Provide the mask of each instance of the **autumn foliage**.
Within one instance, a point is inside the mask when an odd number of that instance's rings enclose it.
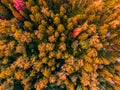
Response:
[[[0,0],[0,90],[120,90],[120,0]]]

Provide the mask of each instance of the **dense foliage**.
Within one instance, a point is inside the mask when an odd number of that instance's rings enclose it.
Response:
[[[0,0],[0,90],[120,90],[120,0]]]

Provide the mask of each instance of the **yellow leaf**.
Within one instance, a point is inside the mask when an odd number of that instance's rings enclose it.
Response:
[[[86,72],[92,72],[93,70],[93,68],[91,64],[87,63],[83,66],[83,67]]]

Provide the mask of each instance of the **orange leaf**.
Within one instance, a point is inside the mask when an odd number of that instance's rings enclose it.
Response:
[[[23,21],[25,19],[20,15],[21,14],[16,11],[11,12],[13,13],[13,14],[18,20]]]
[[[75,39],[82,31],[82,29],[78,27],[79,28],[75,28],[73,31],[72,35]]]

